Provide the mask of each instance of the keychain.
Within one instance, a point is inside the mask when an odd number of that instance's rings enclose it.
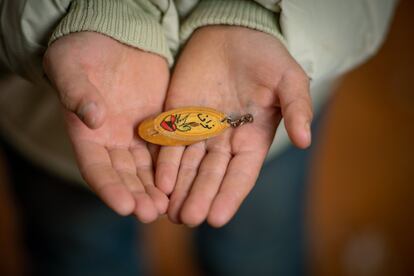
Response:
[[[172,146],[189,145],[218,135],[229,127],[235,128],[247,123],[253,122],[253,116],[249,114],[244,115],[237,119],[233,119],[225,114],[214,109],[203,107],[188,107],[184,108],[180,108],[167,111],[160,114],[154,118],[147,119],[140,124],[138,128],[138,133],[141,138],[146,141],[155,144],[167,146]]]

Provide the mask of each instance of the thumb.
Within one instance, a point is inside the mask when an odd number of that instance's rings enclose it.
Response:
[[[106,115],[106,105],[104,100],[95,86],[87,80],[83,80],[75,79],[73,84],[67,85],[57,85],[57,88],[60,100],[64,107],[68,110],[75,113],[83,123],[92,129],[98,128],[104,123]]]
[[[48,78],[57,91],[60,101],[67,110],[75,113],[86,126],[92,129],[98,128],[104,123],[106,115],[106,104],[98,89],[89,80],[85,72],[78,66],[78,62],[73,62],[73,59],[68,60],[64,52],[67,51],[66,47],[62,47],[63,44],[58,41],[48,48],[43,59],[43,67]]]
[[[305,148],[309,146],[311,142],[311,134],[310,125],[313,117],[312,106],[309,90],[309,80],[305,74],[300,73],[298,74],[288,75],[283,77],[278,89],[279,91],[279,100],[286,129],[291,141],[300,148]]]

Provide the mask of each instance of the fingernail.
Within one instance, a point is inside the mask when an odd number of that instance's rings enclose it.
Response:
[[[95,124],[96,120],[96,114],[98,110],[98,108],[95,102],[89,102],[80,107],[78,112],[77,113],[81,120],[85,122],[87,125],[92,126]]]

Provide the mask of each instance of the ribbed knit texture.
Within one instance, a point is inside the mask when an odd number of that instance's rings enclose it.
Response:
[[[273,35],[284,43],[284,40],[280,32],[280,28],[278,22],[278,14],[268,10],[253,1],[241,0],[201,0],[194,10],[182,25],[180,33],[180,40],[184,42],[197,28],[210,25],[228,25],[241,26],[261,31]]]
[[[91,31],[101,33],[111,37],[120,42],[140,49],[146,51],[161,55],[167,59],[172,65],[173,59],[164,36],[163,30],[156,17],[151,11],[145,10],[137,4],[126,0],[77,0],[72,2],[68,13],[54,31],[49,41],[49,44],[53,43],[56,39],[74,32]]]

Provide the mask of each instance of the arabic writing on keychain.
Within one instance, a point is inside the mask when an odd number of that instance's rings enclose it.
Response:
[[[154,118],[147,119],[140,124],[138,128],[138,133],[141,138],[148,142],[159,145],[170,146],[189,145],[218,135],[226,129],[230,127],[236,128],[244,124],[253,122],[253,116],[249,114],[242,115],[240,118],[234,119],[221,112],[211,108],[201,107],[188,107],[184,108],[180,108],[167,111],[160,114]]]

